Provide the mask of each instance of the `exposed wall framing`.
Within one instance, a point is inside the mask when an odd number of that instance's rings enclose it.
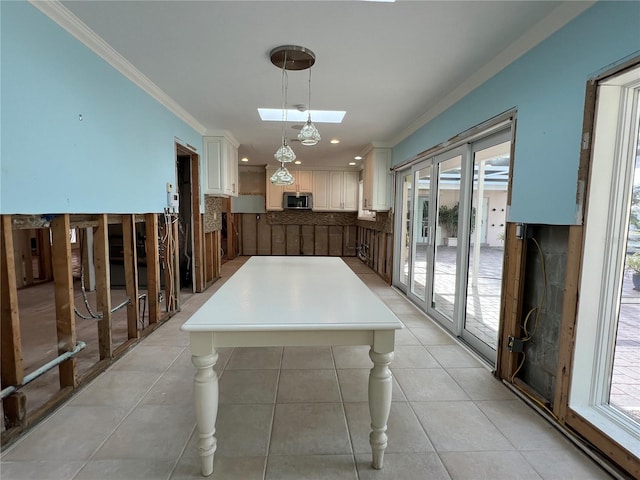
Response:
[[[167,221],[166,216],[161,223],[157,214],[135,215],[77,215],[64,214],[53,216],[1,216],[1,249],[0,256],[2,360],[2,388],[15,387],[15,391],[2,400],[5,421],[2,433],[2,446],[13,441],[20,433],[46,415],[67,398],[81,385],[94,377],[141,339],[176,312],[179,307],[178,297],[173,293],[174,299],[160,304],[161,284],[166,290],[171,268],[177,268],[177,222]],[[42,326],[47,322],[53,322],[55,335],[50,341],[60,354],[74,350],[80,341],[87,342],[88,338],[78,338],[77,311],[75,298],[78,294],[80,279],[74,268],[82,263],[81,251],[72,248],[71,233],[74,228],[79,239],[90,229],[92,266],[95,270],[95,292],[90,292],[95,300],[95,317],[84,320],[83,328],[94,325],[92,345],[86,347],[97,352],[94,363],[87,366],[88,357],[84,358],[82,372],[75,356],[61,362],[56,369],[59,387],[50,397],[36,407],[27,409],[25,379],[18,295],[30,288],[19,289],[17,279],[24,281],[26,242],[33,248],[33,239],[39,239],[35,251],[39,258],[39,277],[51,276],[51,307],[39,321]],[[114,308],[111,296],[113,292],[111,273],[121,262],[124,273],[124,286],[128,302]],[[115,346],[113,325],[115,308],[122,309],[124,340]],[[122,246],[109,236],[109,227],[115,225],[122,229]],[[21,271],[16,271],[16,253],[21,257]],[[23,242],[19,249],[15,247],[14,242],[16,238]],[[142,267],[146,268],[146,275],[139,275]],[[145,235],[144,244],[136,235]],[[139,258],[138,251],[144,252],[145,258]],[[85,295],[83,276],[81,289]],[[219,269],[213,254],[215,268]],[[114,251],[117,259],[110,258]]]
[[[332,256],[356,256],[356,228],[353,222],[355,214],[328,214],[305,212],[279,212],[264,214],[236,214],[239,242],[239,250],[241,255],[299,255]]]

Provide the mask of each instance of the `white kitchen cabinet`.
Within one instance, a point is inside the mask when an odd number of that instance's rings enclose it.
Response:
[[[229,135],[223,136],[208,136],[204,137],[204,145],[205,155],[203,173],[203,188],[205,194],[224,196],[238,196],[238,143]]]
[[[329,210],[329,171],[313,171],[313,187],[312,191],[313,195],[313,210]]]
[[[294,183],[290,185],[284,187],[284,191],[289,192],[312,192],[313,186],[313,171],[297,170],[288,169],[294,178]]]
[[[359,172],[344,171],[343,198],[343,210],[356,211],[358,210],[358,198],[359,176]]]
[[[284,187],[282,186],[275,185],[270,181],[270,177],[274,174],[278,167],[267,167],[266,172],[266,209],[269,210],[283,211],[283,197]]]
[[[320,211],[357,211],[358,176],[358,172],[344,171],[313,171],[313,194],[314,198],[313,209]]]
[[[363,179],[363,209],[374,211],[388,211],[390,208],[390,175],[391,149],[387,148],[373,148],[367,155],[364,160]]]

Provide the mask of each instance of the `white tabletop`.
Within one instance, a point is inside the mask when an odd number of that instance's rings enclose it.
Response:
[[[369,329],[378,330],[387,330],[403,328],[401,323],[394,314],[357,276],[339,257],[257,256],[251,258],[182,326],[182,330],[193,332],[203,331],[232,332],[250,331],[359,330]]]

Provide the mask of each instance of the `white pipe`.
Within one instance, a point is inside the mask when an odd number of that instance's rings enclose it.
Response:
[[[25,376],[21,384],[17,386],[11,386],[7,387],[0,392],[0,398],[4,398],[18,390],[18,388],[22,387],[39,377],[51,369],[64,361],[73,357],[86,347],[86,343],[82,341],[77,341],[74,350],[65,352],[37,369],[28,375]]]

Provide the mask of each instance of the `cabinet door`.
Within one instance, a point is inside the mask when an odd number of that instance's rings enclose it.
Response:
[[[344,172],[343,193],[343,210],[356,211],[358,210],[358,198],[359,176],[358,172]]]
[[[204,194],[224,195],[223,183],[224,173],[222,169],[222,139],[217,137],[205,137],[204,179],[203,184]]]
[[[238,192],[238,172],[237,147],[224,137],[204,137],[205,152],[203,188],[205,194],[232,196],[237,196]]]
[[[391,154],[391,149],[385,148],[374,148],[366,157],[364,162],[363,177],[363,208],[368,210],[377,211],[387,211],[390,207],[389,197],[390,181],[389,169]]]
[[[233,144],[226,140],[222,140],[225,147],[226,154],[224,158],[223,167],[225,171],[225,176],[226,182],[225,189],[225,193],[231,196],[238,196],[238,150]]]
[[[289,192],[312,192],[313,186],[312,173],[311,171],[297,170],[290,170],[290,171],[294,178],[294,183],[290,185],[284,187],[284,191]]]
[[[313,171],[306,171],[298,170],[297,172],[296,183],[298,184],[299,190],[297,191],[304,192],[313,192]]]
[[[278,186],[271,183],[270,178],[276,170],[275,168],[268,168],[266,171],[266,206],[267,210],[283,210],[282,202],[283,200],[283,194],[284,190],[282,186]]]
[[[313,210],[327,210],[329,207],[329,172],[323,171],[313,171]]]
[[[344,177],[343,172],[339,171],[340,172],[330,172],[330,195],[329,208],[332,210],[343,210],[343,201],[342,197],[343,191],[343,181]]]

